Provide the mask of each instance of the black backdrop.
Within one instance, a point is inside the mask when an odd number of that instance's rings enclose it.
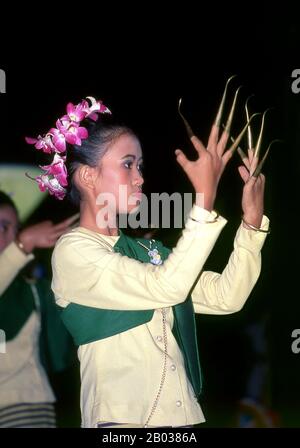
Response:
[[[211,402],[218,407],[222,401],[234,402],[240,395],[247,362],[247,348],[239,336],[244,323],[264,312],[269,315],[268,334],[270,349],[272,406],[281,413],[284,426],[300,425],[300,413],[297,408],[300,398],[300,356],[291,352],[291,332],[300,326],[300,311],[298,287],[299,217],[298,211],[300,147],[300,95],[292,92],[292,70],[300,69],[299,52],[300,37],[296,11],[290,6],[255,7],[251,5],[245,8],[211,7],[204,11],[186,7],[163,11],[157,7],[136,8],[137,17],[129,19],[121,14],[99,16],[92,24],[86,17],[67,24],[58,22],[50,27],[37,25],[34,37],[26,33],[34,23],[33,19],[20,31],[16,23],[1,39],[0,67],[6,71],[7,92],[0,95],[1,133],[1,162],[41,162],[32,148],[24,143],[24,135],[34,136],[47,130],[63,112],[67,101],[77,102],[89,94],[102,99],[116,115],[138,133],[144,149],[145,163],[146,192],[192,191],[189,184],[174,160],[174,151],[178,146],[191,156],[192,150],[177,112],[177,100],[182,97],[185,114],[200,137],[205,141],[226,80],[232,74],[238,74],[236,85],[243,84],[235,132],[242,126],[242,104],[249,94],[256,94],[251,105],[258,112],[273,106],[267,121],[264,144],[275,138],[283,139],[283,144],[274,146],[265,167],[267,179],[266,212],[271,219],[272,231],[264,248],[262,275],[245,308],[239,315],[223,318],[199,317],[199,340],[207,386],[204,399],[209,425],[218,425]],[[221,183],[216,206],[229,222],[206,265],[208,269],[221,270],[231,250],[233,236],[240,219],[241,184],[237,172],[238,160],[237,156],[228,168]],[[71,213],[74,209],[49,197],[37,212],[31,217],[31,221],[49,218],[58,221]],[[173,245],[179,233],[162,231],[160,235],[166,244]],[[47,263],[50,257],[41,254]]]

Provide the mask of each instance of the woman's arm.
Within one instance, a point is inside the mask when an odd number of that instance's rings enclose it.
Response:
[[[44,221],[24,228],[18,235],[16,241],[11,242],[0,254],[0,296],[5,291],[22,268],[35,257],[32,253],[35,248],[49,248],[53,247],[58,238],[66,231],[70,230],[70,226],[78,216],[75,215],[57,224],[54,224],[50,221]]]
[[[194,305],[195,313],[212,314],[228,314],[238,312],[243,307],[253,288],[259,276],[261,268],[261,249],[264,243],[266,237],[266,233],[246,229],[241,223],[234,241],[234,249],[225,268],[221,274],[213,272],[205,271],[201,274],[199,279],[192,293],[192,298]],[[262,229],[267,230],[269,226],[269,222],[268,218],[264,216],[262,222]]]
[[[19,272],[28,262],[35,257],[31,254],[26,255],[25,253],[21,251],[15,242],[11,242],[6,248],[0,255],[0,297],[11,283]]]
[[[100,242],[97,236],[83,234],[76,230],[60,238],[54,250],[52,258],[53,277],[52,286],[58,305],[65,306],[70,302],[87,306],[106,309],[125,310],[144,310],[170,306],[184,301],[204,264],[226,222],[225,218],[219,217],[215,223],[204,224],[201,220],[212,218],[211,213],[195,205],[192,210],[181,237],[166,261],[161,266],[155,266],[150,263],[142,263],[138,261],[111,251]]]
[[[264,206],[264,200],[265,178],[262,174],[256,177],[249,174],[255,171],[258,161],[253,154],[253,150],[248,150],[248,159],[245,159],[246,167],[242,166],[239,167],[239,172],[244,183],[242,199],[243,221],[237,233],[234,243],[234,250],[231,255],[227,265],[221,275],[213,272],[203,272],[196,286],[193,291],[192,297],[196,313],[215,314],[227,314],[239,311],[243,306],[251,292],[259,276],[261,268],[261,250],[265,240],[269,226],[269,221],[267,217],[263,216]]]

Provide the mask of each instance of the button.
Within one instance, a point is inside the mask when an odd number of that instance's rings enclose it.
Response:
[[[157,341],[161,342],[162,341],[162,337],[161,336],[157,336],[156,340],[157,338]]]
[[[177,401],[176,402],[176,406],[178,407],[182,406],[182,402],[179,400]]]
[[[176,370],[176,367],[173,363],[171,366],[171,370],[174,371]]]

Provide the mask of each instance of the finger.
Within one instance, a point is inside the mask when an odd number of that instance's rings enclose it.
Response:
[[[217,146],[217,154],[220,156],[222,156],[225,150],[229,138],[229,134],[225,129],[222,133],[221,137]]]
[[[81,214],[77,213],[75,214],[61,222],[53,226],[53,227],[55,231],[60,231],[58,230],[64,229],[69,226],[77,220],[79,219],[80,215]]]
[[[254,150],[253,148],[249,148],[247,152],[248,152],[248,157],[250,165],[251,165],[253,158],[254,154]]]
[[[192,143],[194,147],[198,153],[199,155],[204,152],[206,152],[206,148],[205,147],[199,138],[195,136],[194,135],[191,139]]]
[[[61,236],[65,233],[71,230],[71,227],[68,227],[59,231],[53,232],[50,236],[49,234],[48,240],[55,243],[58,239]]]
[[[216,147],[218,142],[219,132],[219,127],[214,124],[212,126],[208,141],[208,150],[212,150],[211,149]]]
[[[247,182],[247,184],[249,187],[253,187],[256,183],[258,179],[259,178],[254,177],[249,175]]]
[[[52,235],[50,237],[49,235],[39,247],[48,248],[54,247],[60,235],[57,237],[56,237]]]
[[[241,148],[239,147],[238,146],[237,151],[241,158],[244,164],[248,170],[249,172],[250,168],[250,163],[248,158]]]
[[[250,165],[250,176],[252,176],[256,169],[258,165],[259,161],[258,157],[255,156],[255,153],[254,155]]]
[[[245,167],[243,166],[239,166],[238,169],[239,173],[241,177],[245,184],[248,181],[249,177],[249,173]]]
[[[180,166],[185,170],[188,164],[189,164],[189,160],[187,159],[185,155],[181,150],[177,149],[175,152],[176,156],[176,159]]]
[[[79,221],[80,214],[78,213],[76,214],[62,222],[52,227],[53,234],[57,234],[59,233],[61,234],[67,230],[70,230],[72,224],[76,226]]]
[[[231,158],[233,155],[234,154],[230,151],[226,151],[226,153],[222,156],[222,160],[225,166],[226,166],[228,162]]]
[[[244,152],[239,145],[237,148],[237,151],[241,158],[243,162],[249,171],[250,164],[246,154]],[[234,143],[235,140],[234,139],[232,136],[229,136],[231,141]],[[223,153],[223,151],[221,155],[221,150],[219,150],[218,153],[221,156]],[[226,128],[224,127],[226,126],[222,125],[223,128]],[[226,146],[227,141],[225,144],[225,148]],[[220,142],[221,144],[221,139]]]

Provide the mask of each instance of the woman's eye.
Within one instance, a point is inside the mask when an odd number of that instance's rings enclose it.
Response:
[[[142,173],[144,169],[144,165],[142,164],[140,164],[140,166],[139,164],[137,168],[140,173]]]
[[[132,161],[128,161],[124,163],[124,166],[129,169],[133,168],[132,167]]]

